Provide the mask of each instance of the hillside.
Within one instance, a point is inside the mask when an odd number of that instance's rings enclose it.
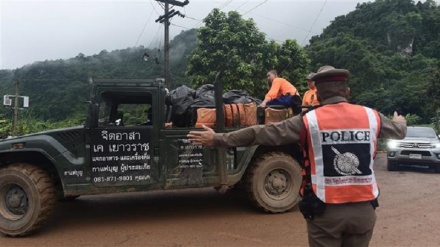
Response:
[[[21,114],[43,120],[60,121],[73,117],[78,118],[85,113],[86,106],[85,102],[89,99],[90,87],[88,78],[154,78],[163,77],[163,53],[159,48],[150,49],[140,46],[133,48],[128,48],[109,52],[105,50],[96,55],[86,56],[80,53],[76,57],[64,60],[36,62],[16,70],[0,70],[0,89],[3,94],[13,94],[13,80],[18,79],[20,83],[20,95],[26,95],[30,97],[30,107]],[[171,88],[175,83],[182,84],[189,83],[183,75],[188,62],[186,58],[196,45],[195,29],[177,35],[170,43]],[[0,113],[4,118],[11,119],[10,108],[4,108]],[[141,59],[144,53],[150,54],[150,58],[146,63]]]
[[[378,0],[374,2],[358,4],[356,10],[344,16],[339,16],[325,29],[321,35],[313,37],[306,49],[312,61],[312,66],[316,69],[325,64],[330,64],[336,67],[349,69],[352,74],[350,81],[353,102],[364,104],[376,108],[390,115],[395,109],[404,114],[410,114],[415,117],[418,123],[432,123],[440,104],[438,97],[440,90],[439,86],[440,60],[440,8],[433,0],[428,0],[422,3],[409,0]]]

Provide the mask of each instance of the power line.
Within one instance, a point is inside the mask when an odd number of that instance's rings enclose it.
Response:
[[[203,22],[203,20],[198,19],[188,16],[185,14],[185,18],[191,19],[192,20],[199,21]]]
[[[302,44],[304,44],[306,40],[309,36],[313,27],[320,16],[327,2],[327,0],[325,0],[325,1],[322,6],[317,16],[311,26],[308,33],[302,42]],[[281,73],[289,67],[292,62],[292,59],[281,72]],[[298,52],[294,55],[297,56],[295,55],[299,52],[297,51]]]
[[[159,25],[159,27],[155,35],[151,41],[149,47],[147,47],[151,50],[153,49],[151,48],[153,44],[153,42],[157,41],[158,36],[160,31],[161,31],[162,27],[162,25]]]
[[[173,26],[174,26],[186,29],[187,30],[191,29],[183,26],[181,26],[173,23],[169,23]]]
[[[150,0],[150,4],[152,5],[153,9],[156,13],[156,14],[160,15],[160,14],[156,9],[152,1],[153,0]]]
[[[306,32],[310,32],[310,29],[303,28],[289,24],[290,23],[283,22],[278,20],[263,16],[258,14],[252,13],[251,15],[255,16],[268,20],[281,24],[294,28],[295,28],[302,31]],[[317,34],[317,33],[313,31],[313,33]]]
[[[138,37],[138,38],[134,46],[135,47],[136,47],[140,39],[144,32],[146,27],[152,16],[154,10],[152,8],[152,10],[147,20],[144,25],[142,30]]]
[[[304,44],[306,39],[308,38],[313,28],[316,23],[316,22],[320,16],[327,2],[327,0],[325,0],[325,1],[322,6],[317,16],[314,21],[310,27],[309,31],[307,35],[303,41],[302,44]]]
[[[226,2],[222,4],[219,8],[220,10],[227,6],[228,5],[233,1],[231,0],[227,0]]]
[[[225,2],[221,2],[223,3],[218,7],[220,10],[228,5],[233,1],[231,0],[226,0]],[[203,20],[199,20],[199,22],[194,25],[193,28],[197,28],[201,26],[203,24]]]
[[[163,11],[165,8],[164,4],[160,2],[157,3],[162,7]]]
[[[245,1],[235,9],[236,11],[242,7],[244,5],[250,1],[251,0],[247,0]]]
[[[268,1],[269,0],[266,0],[264,1],[253,8],[249,10],[243,14],[241,15],[243,16],[252,11],[259,7]]]

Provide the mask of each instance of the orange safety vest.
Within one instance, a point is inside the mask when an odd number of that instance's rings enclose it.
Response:
[[[310,167],[311,185],[316,196],[326,203],[341,203],[371,201],[378,197],[379,192],[374,173],[373,167],[380,127],[380,117],[375,110],[363,106],[340,102],[342,103],[325,105],[305,113],[303,119],[306,136],[308,164]]]

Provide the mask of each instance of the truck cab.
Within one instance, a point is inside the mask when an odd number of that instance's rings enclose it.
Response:
[[[263,211],[275,213],[284,212],[293,208],[300,198],[298,193],[302,179],[299,161],[301,157],[299,146],[295,144],[278,147],[257,146],[228,148],[218,147],[205,147],[191,143],[186,136],[194,126],[176,127],[169,122],[172,105],[168,99],[169,95],[162,79],[146,80],[131,80],[94,80],[87,120],[83,126],[54,130],[17,137],[0,141],[0,198],[4,198],[4,203],[0,203],[0,233],[12,236],[21,236],[30,234],[43,225],[53,212],[58,199],[73,199],[83,195],[92,195],[127,192],[211,187],[216,188],[222,193],[239,184],[244,185],[251,201],[255,206]],[[238,128],[222,126],[222,102],[216,102],[218,120],[217,131],[228,132]],[[222,92],[216,91],[216,100]]]

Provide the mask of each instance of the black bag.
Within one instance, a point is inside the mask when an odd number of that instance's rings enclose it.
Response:
[[[196,92],[195,93],[195,99],[193,105],[193,106],[200,107],[214,107],[215,105],[215,100],[214,85],[212,84],[205,84],[198,88]]]
[[[246,104],[253,102],[256,102],[257,105],[261,104],[262,101],[253,97],[252,97],[245,91],[234,89],[230,91],[223,94],[223,103],[228,104],[237,104],[241,103]]]
[[[233,104],[242,103],[244,104],[252,102],[252,100],[247,97],[249,97],[249,93],[248,95],[247,92],[240,90],[234,89],[230,91],[223,94],[223,102],[226,104]]]
[[[181,127],[186,127],[189,123],[188,118],[188,114],[190,106],[194,103],[194,98],[195,90],[190,88],[185,85],[183,85],[171,91],[170,94],[172,108],[171,113],[171,120],[174,126]]]

